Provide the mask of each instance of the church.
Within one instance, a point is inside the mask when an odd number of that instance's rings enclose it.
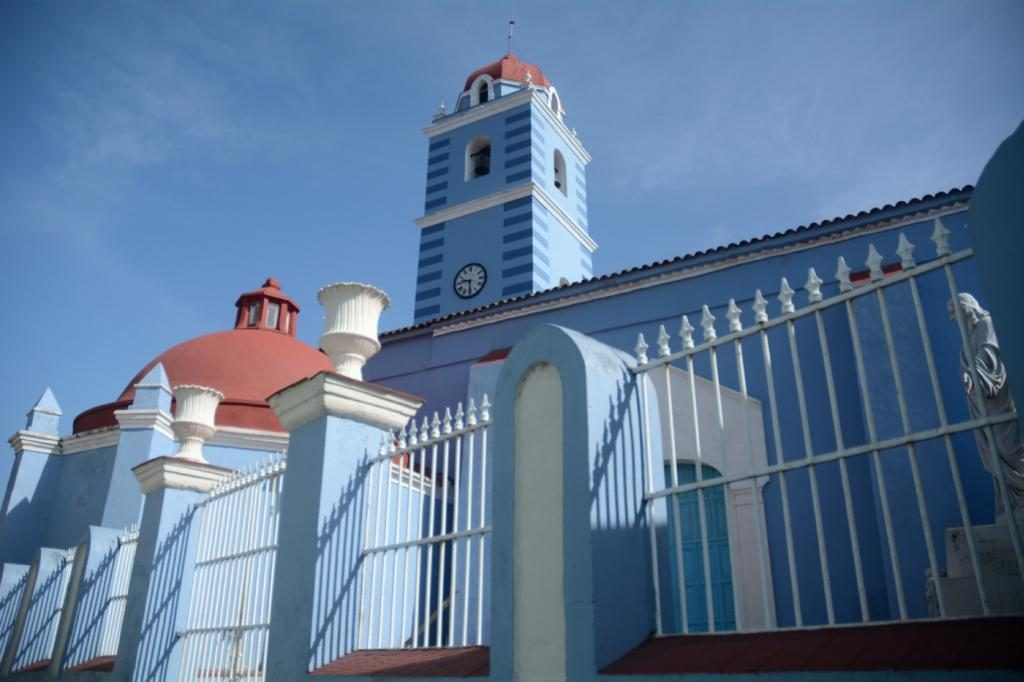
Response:
[[[128,379],[123,390],[71,419],[48,388],[10,439],[15,462],[0,512],[0,678],[124,681],[465,678],[504,680],[683,680],[745,673],[771,679],[1017,679],[1024,666],[1020,638],[1024,631],[1024,447],[1014,403],[1011,349],[996,336],[1008,294],[987,279],[1003,262],[973,232],[981,210],[1000,202],[999,181],[948,190],[613,273],[594,273],[587,205],[588,152],[567,119],[560,93],[540,68],[510,54],[469,74],[450,112],[442,107],[426,125],[425,195],[419,230],[414,317],[405,328],[378,331],[388,294],[367,283],[337,282],[318,291],[325,326],[316,348],[299,340],[300,308],[274,276],[223,304],[224,330],[171,345]]]

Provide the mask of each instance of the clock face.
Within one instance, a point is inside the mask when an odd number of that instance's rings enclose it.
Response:
[[[476,296],[483,288],[487,279],[487,274],[485,269],[480,263],[470,263],[459,270],[454,279],[453,286],[455,293],[461,298],[467,299]]]

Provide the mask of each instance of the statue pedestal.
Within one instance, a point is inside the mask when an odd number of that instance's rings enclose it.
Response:
[[[977,525],[973,527],[981,578],[987,594],[991,616],[1024,612],[1024,585],[1014,552],[1009,526],[1004,522],[988,525]],[[936,582],[940,582],[944,594],[947,617],[982,616],[983,611],[964,527],[946,528],[945,539],[947,571],[937,581],[930,576],[927,581],[929,616],[939,617]]]

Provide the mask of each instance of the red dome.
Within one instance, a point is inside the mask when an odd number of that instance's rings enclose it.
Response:
[[[513,54],[508,54],[501,59],[491,64],[476,70],[467,78],[464,90],[469,90],[476,79],[481,75],[486,74],[495,79],[502,79],[525,82],[527,73],[531,75],[533,84],[546,87],[551,85],[538,66],[518,60]]]

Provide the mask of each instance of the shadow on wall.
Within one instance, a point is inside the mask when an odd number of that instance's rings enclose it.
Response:
[[[59,481],[60,465],[59,458],[47,456],[46,462],[38,473],[31,497],[23,497],[17,501],[9,499],[14,493],[13,489],[21,477],[22,465],[28,466],[29,462],[25,460],[22,453],[21,459],[12,470],[5,497],[12,506],[8,508],[7,514],[0,518],[0,561],[5,562],[31,564],[45,531],[52,505],[52,497]]]
[[[161,681],[168,678],[168,666],[170,657],[177,639],[176,628],[183,574],[187,557],[192,523],[195,511],[191,508],[182,516],[157,550],[151,574],[144,619],[140,640],[141,644],[133,679],[143,681]]]
[[[101,655],[101,649],[104,623],[110,608],[110,596],[114,575],[115,562],[119,548],[115,546],[106,553],[95,570],[84,577],[79,592],[72,630],[74,637],[70,643],[65,657],[66,667],[71,667]]]
[[[317,555],[315,569],[314,634],[309,653],[309,669],[314,669],[334,660],[355,649],[358,628],[359,606],[358,596],[353,593],[363,562],[362,552],[365,527],[367,475],[370,467],[365,457],[353,475],[342,489],[338,499],[332,506],[330,515],[325,518],[317,539]]]

